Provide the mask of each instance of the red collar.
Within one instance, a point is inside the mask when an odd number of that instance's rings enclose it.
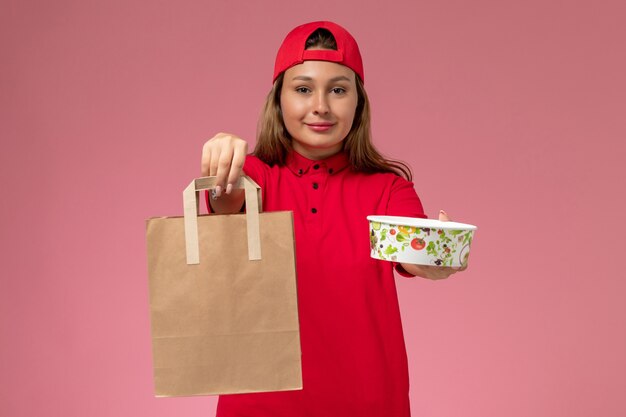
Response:
[[[307,158],[292,150],[287,154],[286,165],[295,175],[300,176],[304,175],[309,171],[323,169],[331,175],[335,174],[350,165],[347,155],[343,151],[322,160],[312,160]]]

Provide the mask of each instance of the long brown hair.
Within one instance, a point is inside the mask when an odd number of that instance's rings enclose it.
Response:
[[[347,155],[353,170],[368,173],[379,173],[390,172],[412,181],[412,174],[410,168],[403,162],[386,158],[381,155],[372,144],[370,122],[371,118],[369,100],[362,81],[359,76],[355,74],[358,99],[356,111],[351,129],[343,143],[343,150]],[[271,90],[267,96],[263,110],[259,121],[256,146],[253,154],[269,165],[284,165],[288,154],[292,149],[292,139],[284,124],[280,106],[280,97],[284,76],[282,72],[277,78]],[[337,49],[336,42],[332,34],[327,29],[318,29],[307,40],[306,49],[312,48]]]

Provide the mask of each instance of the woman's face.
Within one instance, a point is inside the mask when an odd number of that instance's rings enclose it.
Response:
[[[356,87],[355,73],[347,67],[336,63],[324,61],[306,61],[285,71],[280,98],[283,119],[287,130],[291,136],[293,149],[307,158],[316,160],[326,158],[342,150],[343,141],[351,129],[358,101],[358,95]]]

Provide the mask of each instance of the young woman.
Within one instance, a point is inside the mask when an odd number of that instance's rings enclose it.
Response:
[[[209,200],[211,210],[220,213],[237,212],[243,207],[243,193],[230,185],[244,172],[262,186],[264,211],[289,210],[294,212],[302,357],[303,390],[220,396],[217,416],[410,416],[408,368],[393,272],[394,267],[401,275],[438,279],[446,278],[461,269],[390,263],[370,258],[367,216],[372,214],[426,217],[412,183],[409,169],[402,163],[386,159],[377,152],[371,143],[369,102],[364,88],[363,64],[356,41],[343,27],[331,22],[313,22],[297,27],[287,35],[277,54],[272,91],[268,95],[260,121],[256,149],[249,156],[247,143],[235,135],[220,133],[205,143],[202,155],[202,175],[217,176],[219,186]],[[444,212],[440,212],[440,220],[449,220]]]

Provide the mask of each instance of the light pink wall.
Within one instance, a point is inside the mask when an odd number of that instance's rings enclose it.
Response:
[[[432,417],[577,417],[626,415],[626,316],[624,263],[624,181],[626,82],[624,7],[620,1],[392,1],[364,3],[358,0],[305,2],[289,0],[257,1],[3,1],[0,6],[0,136],[2,268],[0,286],[0,416],[212,416],[216,398],[153,399],[143,219],[151,216],[181,214],[181,189],[198,173],[201,143],[219,130],[232,131],[253,141],[258,111],[270,84],[274,54],[285,33],[298,23],[321,18],[333,19],[349,28],[361,43],[374,115],[374,133],[378,146],[387,154],[405,159],[416,170],[416,187],[430,216],[444,207],[454,219],[479,225],[468,272],[443,282],[399,279],[398,283],[410,360],[412,413]]]

